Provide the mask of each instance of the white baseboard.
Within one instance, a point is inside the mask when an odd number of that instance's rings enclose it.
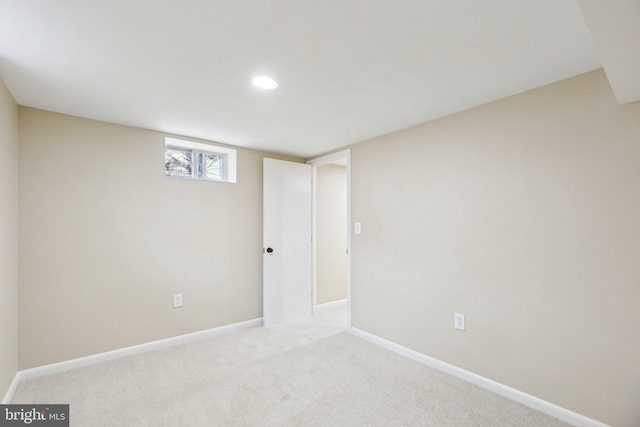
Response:
[[[405,356],[418,362],[489,390],[497,394],[559,419],[574,426],[587,427],[610,427],[608,425],[538,398],[494,381],[410,349],[356,328],[350,327],[349,332],[358,337],[392,351]]]
[[[346,305],[347,303],[347,299],[341,299],[343,300],[338,300],[326,303],[316,305],[316,312],[324,311]]]
[[[106,352],[84,357],[23,370],[17,372],[2,402],[4,404],[9,403],[12,399],[19,382],[24,379],[38,377],[96,364],[102,362],[106,361],[159,349],[203,339],[208,337],[225,334],[250,327],[263,326],[263,318],[258,318],[250,320],[178,336]]]

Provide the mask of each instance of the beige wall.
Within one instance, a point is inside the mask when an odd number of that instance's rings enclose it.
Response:
[[[346,167],[337,165],[328,164],[316,167],[317,245],[317,303],[322,304],[347,298],[347,173]]]
[[[0,400],[3,398],[18,368],[18,347],[17,278],[18,218],[17,213],[18,191],[18,106],[2,81],[0,79],[0,149],[2,153],[0,157]]]
[[[352,270],[353,326],[595,419],[617,426],[640,426],[640,342],[636,328],[640,322],[640,103],[618,106],[603,72],[599,70],[432,122],[358,144],[352,148],[352,220],[362,222],[362,235],[353,235]],[[467,329],[464,333],[453,329],[453,312],[466,314]]]
[[[20,108],[20,199],[19,307],[20,368],[25,369],[260,317],[262,313],[262,164],[265,153],[244,149],[238,149],[238,184],[168,178],[164,176],[164,134],[156,132],[24,108]],[[175,309],[171,306],[174,293],[184,294],[184,307]]]

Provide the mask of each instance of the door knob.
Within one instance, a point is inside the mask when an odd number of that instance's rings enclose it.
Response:
[[[274,252],[274,250],[270,247],[269,246],[266,250],[266,252],[270,254]]]

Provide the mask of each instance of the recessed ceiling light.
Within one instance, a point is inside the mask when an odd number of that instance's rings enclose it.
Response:
[[[260,76],[253,78],[252,82],[256,87],[267,90],[271,90],[276,88],[278,87],[278,83],[274,80],[269,77],[265,76]]]

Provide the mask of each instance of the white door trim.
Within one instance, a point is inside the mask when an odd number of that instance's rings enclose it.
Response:
[[[316,313],[317,303],[317,202],[317,167],[339,160],[346,159],[347,167],[347,271],[347,310],[348,314],[347,327],[351,331],[351,226],[351,149],[347,149],[310,160],[305,163],[313,166],[312,191],[312,231],[313,235],[312,240],[313,243],[312,248],[312,259],[313,301],[313,312]]]

